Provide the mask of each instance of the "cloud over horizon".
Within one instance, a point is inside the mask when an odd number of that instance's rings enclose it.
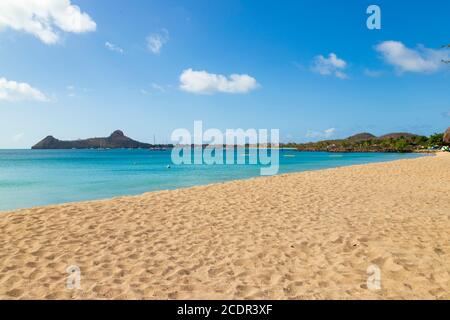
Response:
[[[312,71],[321,75],[326,76],[333,75],[341,79],[346,79],[349,77],[343,72],[347,66],[347,62],[342,59],[338,58],[335,53],[330,53],[326,59],[323,55],[318,55],[314,57],[313,64],[311,68]]]
[[[33,87],[26,83],[19,83],[15,81],[10,81],[5,78],[0,78],[0,101],[4,100],[5,101],[13,102],[27,100],[33,100],[35,101],[46,102],[51,100],[43,93],[39,90]]]
[[[329,138],[333,136],[336,132],[336,129],[334,128],[330,128],[323,131],[320,131],[308,130],[306,134],[306,137],[311,138],[315,138],[313,139],[320,138]]]
[[[450,59],[450,53],[444,49],[430,49],[420,45],[415,49],[408,48],[401,41],[385,41],[375,46],[375,50],[381,54],[381,56],[386,63],[393,66],[400,73],[406,72],[423,73],[433,73],[438,71],[444,67],[442,60]]]
[[[24,135],[25,134],[21,132],[19,133],[18,133],[14,135],[13,134],[12,140],[15,142],[17,142],[23,139]]]
[[[238,94],[247,93],[259,87],[256,79],[246,74],[232,74],[227,77],[223,75],[210,73],[203,71],[195,71],[190,68],[185,70],[184,70],[180,76],[180,89],[189,92],[199,94],[208,94],[221,93]]]
[[[46,44],[54,44],[58,42],[60,37],[60,32],[80,33],[96,31],[96,24],[88,14],[81,11],[79,7],[71,4],[71,0],[0,0],[0,30],[8,28],[15,30],[32,34]]]

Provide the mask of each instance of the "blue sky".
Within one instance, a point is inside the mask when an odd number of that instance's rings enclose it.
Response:
[[[128,136],[151,143],[155,134],[158,142],[167,142],[173,129],[184,127],[191,129],[195,120],[203,120],[205,128],[279,128],[282,140],[299,142],[328,138],[341,138],[363,131],[379,134],[396,131],[410,131],[425,135],[442,131],[450,125],[450,65],[441,64],[440,59],[449,57],[450,49],[440,49],[441,45],[450,43],[450,3],[442,0],[416,1],[377,1],[382,13],[382,30],[369,30],[366,26],[366,10],[372,1],[166,1],[49,0],[46,8],[36,4],[37,0],[4,0],[0,6],[0,148],[27,148],[49,134],[62,139],[72,139],[109,135],[114,129],[122,129]],[[41,25],[30,24],[37,16]]]

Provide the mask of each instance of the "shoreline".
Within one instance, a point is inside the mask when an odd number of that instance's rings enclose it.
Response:
[[[98,201],[106,201],[113,200],[118,198],[143,196],[144,195],[153,193],[162,192],[181,190],[199,187],[209,186],[213,186],[217,184],[231,183],[237,181],[242,181],[255,179],[260,178],[269,178],[273,176],[255,176],[248,178],[241,178],[221,181],[204,184],[194,185],[185,187],[169,189],[165,189],[150,191],[143,192],[136,194],[127,194],[119,195],[111,197],[94,199],[88,200],[77,201],[73,201],[58,203],[28,207],[19,208],[10,210],[0,210],[0,215],[11,212],[15,212],[23,210],[36,209],[48,207],[53,207],[62,206],[79,203],[84,203]],[[381,161],[358,164],[344,165],[328,168],[314,169],[310,169],[279,174],[273,175],[276,176],[281,176],[301,173],[304,172],[310,172],[334,169],[340,168],[374,164],[392,162],[406,160],[411,160],[419,158],[418,156],[417,158],[405,159],[400,159]],[[416,152],[421,154],[421,157],[432,156],[436,156],[440,152]],[[339,152],[317,151],[297,151],[300,152],[326,152],[332,155]],[[387,153],[385,152],[373,152],[376,153]],[[357,153],[366,153],[364,152],[354,152]],[[118,150],[123,150],[121,149],[115,149]]]
[[[147,192],[142,195],[64,204],[3,212],[0,216],[0,298],[5,299],[450,299],[450,225],[449,206],[450,154],[439,153],[435,156],[348,166],[231,181],[166,191]],[[66,289],[67,266],[78,265],[81,271],[81,287],[77,290]],[[377,265],[382,273],[381,290],[368,290],[367,285],[367,267]]]

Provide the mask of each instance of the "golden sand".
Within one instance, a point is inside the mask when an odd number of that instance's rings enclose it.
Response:
[[[139,196],[35,208],[0,214],[0,298],[5,299],[248,299],[392,299],[450,299],[450,153],[421,158],[259,178],[177,190],[149,193]],[[79,289],[66,289],[67,269],[71,265],[80,266],[81,280]],[[367,288],[367,267],[374,265],[381,271],[381,290]]]

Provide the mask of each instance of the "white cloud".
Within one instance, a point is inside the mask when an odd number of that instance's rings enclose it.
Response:
[[[92,91],[91,89],[85,88],[80,88],[73,85],[68,85],[67,87],[66,85],[67,96],[70,97],[75,97],[79,95],[79,94],[88,93]]]
[[[51,100],[47,96],[37,89],[33,87],[26,83],[19,83],[15,81],[10,81],[4,78],[0,78],[0,100],[11,101],[32,100],[45,102]]]
[[[180,88],[185,91],[200,94],[211,94],[219,92],[235,94],[238,93],[246,93],[255,89],[259,86],[256,79],[246,74],[232,74],[228,77],[218,74],[214,74],[203,71],[195,71],[190,68],[183,71],[180,77]]]
[[[113,51],[118,53],[123,54],[124,50],[120,47],[112,43],[108,42],[107,43],[106,41],[105,46],[108,50]]]
[[[336,130],[335,128],[330,128],[323,131],[318,131],[308,130],[306,134],[306,137],[311,138],[329,138],[333,136],[335,134]]]
[[[66,87],[67,93],[68,96],[71,97],[75,97],[76,95],[75,90],[76,92],[76,90],[75,86],[71,85],[70,85]]]
[[[20,141],[24,137],[24,133],[19,133],[15,134],[12,138],[13,141],[16,142]]]
[[[71,4],[70,0],[0,0],[0,30],[7,28],[32,34],[37,37],[43,42],[47,44],[53,44],[59,41],[59,31],[75,33],[80,33],[94,31],[96,30],[96,24],[89,15],[81,11],[79,7]]]
[[[141,94],[145,95],[149,95],[155,93],[161,93],[159,94],[165,93],[169,90],[171,86],[169,85],[160,85],[156,83],[152,83],[149,87],[150,87],[150,90],[146,89],[142,89],[140,90]]]
[[[327,129],[323,132],[325,132],[325,136],[328,137],[329,137],[335,134],[336,130],[335,128],[329,128],[331,129]]]
[[[154,33],[150,35],[146,38],[147,46],[148,50],[155,54],[159,54],[163,46],[164,45],[168,42],[169,38],[169,34],[168,30],[164,29],[160,29],[162,30],[158,33]]]
[[[343,72],[347,66],[347,62],[337,57],[336,53],[330,53],[326,59],[323,55],[318,55],[314,57],[312,69],[313,72],[326,76],[333,75],[341,79],[346,79],[349,77]]]
[[[434,73],[444,66],[443,65],[442,60],[450,59],[450,55],[447,50],[441,49],[439,50],[426,48],[420,44],[416,49],[411,49],[405,46],[402,42],[396,41],[384,41],[376,46],[375,50],[381,54],[385,62],[395,67],[398,72]]]

